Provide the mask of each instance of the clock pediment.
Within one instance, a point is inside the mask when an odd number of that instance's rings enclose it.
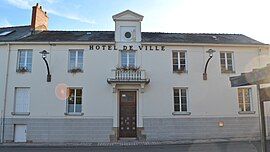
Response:
[[[114,21],[141,21],[143,20],[143,16],[132,11],[128,10],[124,11],[115,15],[112,17]]]

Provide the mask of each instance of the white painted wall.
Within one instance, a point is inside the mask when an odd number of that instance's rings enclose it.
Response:
[[[6,45],[0,45],[0,66],[1,64],[0,73],[0,118],[3,118],[4,108],[4,99],[5,93],[4,89],[5,91],[6,74],[7,67],[8,53],[8,46]],[[0,136],[2,133],[2,125],[0,125]],[[2,119],[0,119],[0,124],[2,124]],[[1,135],[0,137],[1,138]],[[1,142],[1,139],[0,140]]]
[[[219,47],[197,46],[166,46],[166,51],[147,51],[137,52],[137,58],[141,58],[141,62],[136,62],[147,72],[147,76],[151,79],[150,83],[146,86],[145,91],[138,100],[143,100],[142,105],[143,109],[141,113],[142,117],[215,117],[220,116],[224,117],[239,116],[256,116],[254,115],[238,115],[238,109],[237,92],[236,88],[230,88],[229,76],[238,75],[243,72],[247,72],[254,68],[266,65],[262,62],[259,66],[259,60],[255,61],[253,66],[249,66],[249,62],[258,57],[258,47]],[[11,56],[8,88],[7,109],[6,115],[9,117],[19,117],[10,115],[14,108],[14,99],[15,87],[31,87],[30,118],[35,118],[48,117],[52,118],[61,117],[70,117],[64,115],[66,108],[65,101],[59,100],[55,94],[55,89],[57,85],[63,83],[71,87],[83,87],[83,107],[84,117],[112,117],[116,114],[115,109],[116,95],[112,93],[112,87],[108,84],[106,80],[111,77],[111,70],[118,64],[118,51],[90,51],[88,45],[58,45],[54,46],[44,45],[11,45]],[[188,87],[189,91],[188,111],[191,112],[191,116],[173,116],[173,87]],[[68,64],[68,49],[84,49],[84,73],[72,74],[67,72]],[[28,49],[33,49],[33,65],[32,73],[21,74],[16,72],[17,56],[18,49]],[[172,73],[172,50],[187,50],[188,73],[178,74]],[[220,70],[219,51],[226,51],[234,51],[234,57],[236,74],[221,74]],[[46,68],[39,52],[45,49],[51,52],[48,58],[51,70],[52,78],[52,82],[46,83]],[[208,81],[203,81],[202,76],[204,65],[209,55],[204,52],[210,48],[217,50],[209,64],[208,71]],[[253,109],[257,111],[256,91],[253,87]],[[1,71],[1,80],[3,79],[3,75]],[[1,91],[1,96],[3,99],[3,91]],[[7,58],[3,58],[2,62]]]

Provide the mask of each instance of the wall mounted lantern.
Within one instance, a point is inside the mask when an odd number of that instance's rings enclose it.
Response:
[[[205,52],[209,54],[209,57],[206,63],[203,75],[203,80],[207,80],[207,67],[209,62],[213,56],[213,53],[217,51],[214,51],[216,50],[210,49],[207,51]]]
[[[49,66],[47,60],[46,61],[47,54],[48,54],[50,53],[45,50],[44,50],[40,52],[38,52],[42,54],[42,58],[44,61],[46,65],[47,69],[47,82],[51,82],[51,76]]]

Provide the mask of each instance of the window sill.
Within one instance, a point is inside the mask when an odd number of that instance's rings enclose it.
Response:
[[[30,112],[11,112],[11,115],[15,115],[28,116],[30,115]]]
[[[63,113],[67,116],[83,116],[85,114],[83,113]]]
[[[191,112],[174,112],[171,114],[176,115],[191,115]]]
[[[188,73],[188,71],[186,70],[182,71],[178,70],[180,71],[173,71],[173,73],[177,74],[181,74]]]
[[[81,69],[69,69],[68,72],[69,73],[75,74],[78,73],[83,73],[83,70]]]
[[[233,71],[221,71],[222,74],[235,74],[237,72]]]
[[[255,111],[239,111],[238,114],[255,114]]]

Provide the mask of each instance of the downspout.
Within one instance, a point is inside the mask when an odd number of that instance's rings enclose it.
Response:
[[[1,137],[1,143],[4,143],[4,137],[5,121],[6,105],[7,99],[7,95],[8,79],[9,70],[10,58],[10,45],[11,44],[7,43],[8,50],[8,54],[7,67],[6,72],[5,83],[4,98],[3,110],[2,115],[1,132],[2,130]]]

